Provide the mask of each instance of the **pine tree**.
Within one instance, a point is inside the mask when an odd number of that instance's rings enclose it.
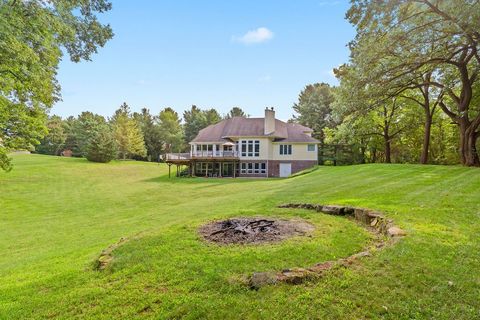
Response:
[[[86,158],[90,161],[96,162],[107,163],[116,158],[117,151],[117,147],[115,139],[111,129],[105,125],[100,127],[93,133],[92,137],[89,141],[87,148]]]
[[[130,109],[126,103],[123,103],[121,107],[117,110],[111,120],[114,128],[115,139],[118,146],[119,157],[123,159],[135,156],[145,157],[147,153],[142,132],[138,124],[131,116]]]

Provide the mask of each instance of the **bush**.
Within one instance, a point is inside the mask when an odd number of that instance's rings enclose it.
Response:
[[[115,139],[113,134],[109,128],[105,126],[106,127],[102,127],[95,131],[88,143],[86,157],[89,161],[105,163],[109,162],[115,158],[117,153],[117,147]]]

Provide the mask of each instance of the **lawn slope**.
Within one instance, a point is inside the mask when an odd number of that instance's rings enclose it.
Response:
[[[308,174],[288,179],[168,179],[166,166],[139,162],[90,163],[83,159],[53,157],[36,155],[16,155],[14,159],[15,169],[9,173],[0,173],[0,319],[40,318],[188,318],[237,319],[278,318],[301,319],[309,318],[458,319],[480,319],[480,236],[480,170],[474,168],[409,165],[366,165],[342,167],[322,167]],[[275,208],[284,202],[309,202],[327,204],[345,204],[381,210],[409,234],[398,243],[346,269],[335,270],[322,279],[295,286],[279,285],[252,291],[242,284],[243,278],[254,271],[279,270],[347,256],[360,250],[371,240],[369,234],[356,225],[344,219],[302,210]],[[304,218],[317,227],[313,237],[295,238],[273,245],[220,247],[202,242],[197,233],[198,226],[213,219],[257,215]],[[93,270],[94,262],[101,251],[123,237],[129,240],[113,252],[113,262],[103,271]]]

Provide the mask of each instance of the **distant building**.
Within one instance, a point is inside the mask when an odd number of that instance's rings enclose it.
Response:
[[[198,134],[190,143],[190,153],[178,154],[167,154],[165,159],[168,164],[187,165],[191,174],[197,176],[222,177],[285,177],[318,164],[318,141],[311,136],[313,129],[294,123],[288,123],[275,119],[275,110],[266,108],[264,118],[254,118],[234,117],[209,126],[201,130]]]

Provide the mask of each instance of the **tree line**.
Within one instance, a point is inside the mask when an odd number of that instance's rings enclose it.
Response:
[[[159,161],[162,154],[168,152],[181,152],[189,149],[188,144],[198,133],[203,128],[227,118],[238,116],[248,117],[241,108],[234,107],[224,117],[214,108],[203,110],[194,105],[183,113],[183,122],[177,112],[168,107],[160,111],[159,115],[152,115],[149,109],[144,108],[139,112],[132,112],[127,104],[123,103],[108,120],[103,116],[86,111],[75,117],[71,116],[65,119],[55,115],[48,117],[46,122],[47,132],[35,149],[37,153],[53,155],[66,155],[78,157],[86,157],[89,161],[100,162],[108,162],[114,159],[130,159],[150,161]]]
[[[325,84],[308,85],[300,96],[297,111],[309,110],[307,115],[300,115],[297,120],[316,129],[321,142],[350,144],[355,147],[363,162],[380,162],[460,163],[469,166],[480,166],[478,150],[480,131],[480,2],[460,0],[389,0],[383,1],[359,0],[353,2],[345,17],[356,29],[356,37],[349,43],[350,60],[333,71],[341,83],[337,88],[330,88]],[[314,100],[311,95],[319,95]]]

